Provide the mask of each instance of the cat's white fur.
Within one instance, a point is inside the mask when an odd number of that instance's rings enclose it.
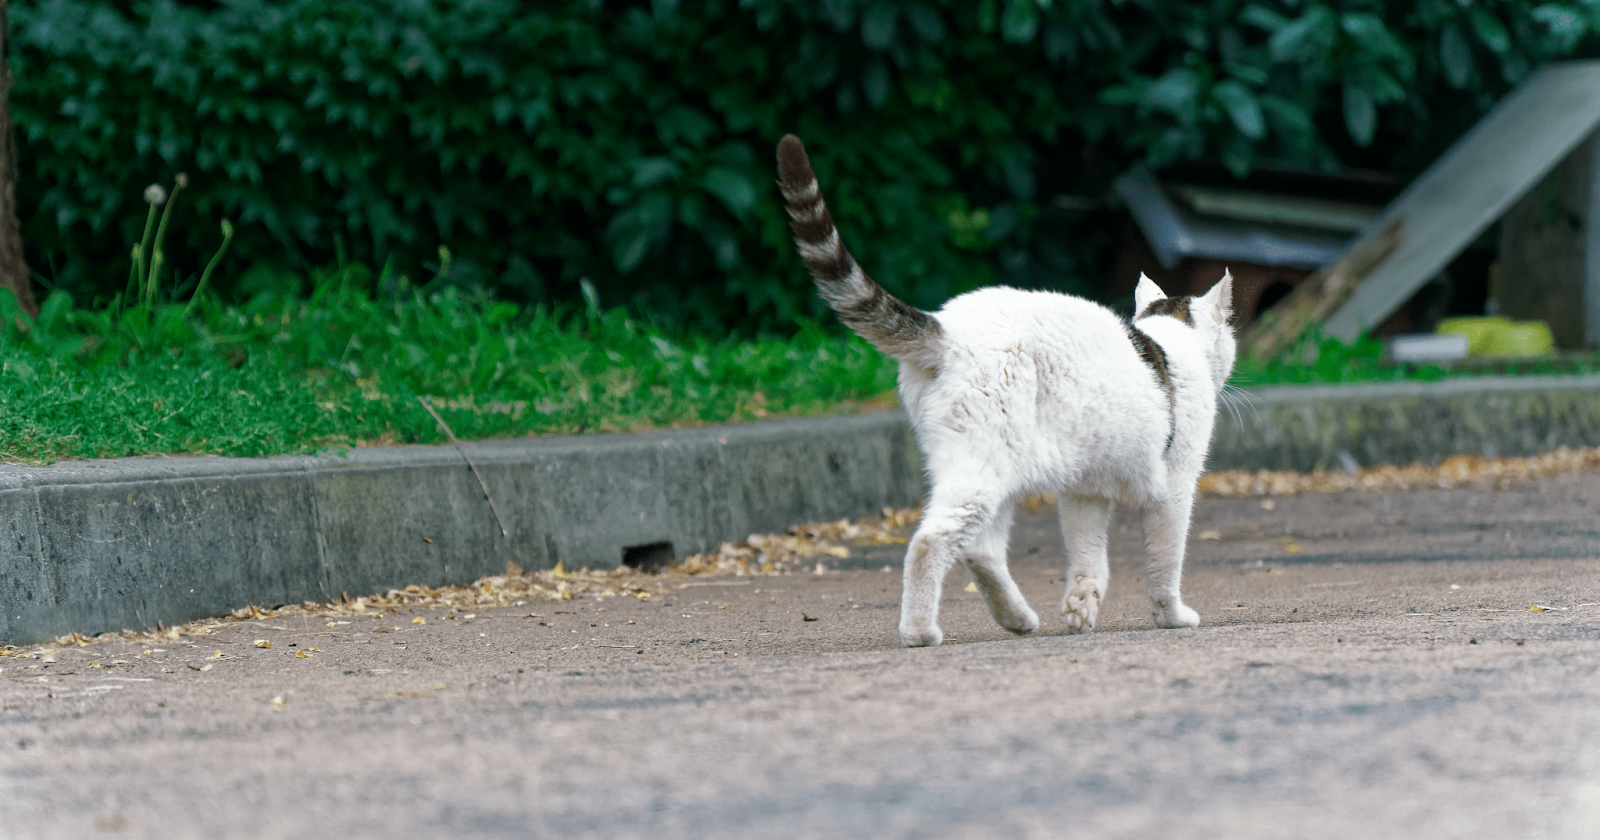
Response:
[[[1006,552],[1014,504],[1027,493],[1055,492],[1067,551],[1066,589],[1060,606],[1069,633],[1092,631],[1108,584],[1107,531],[1114,501],[1143,509],[1150,608],[1158,628],[1194,627],[1200,617],[1181,600],[1179,586],[1195,488],[1207,454],[1220,392],[1234,363],[1235,345],[1230,325],[1232,278],[1226,275],[1209,293],[1192,301],[1190,325],[1166,314],[1137,318],[1133,326],[1153,339],[1166,356],[1173,401],[1130,341],[1127,324],[1102,305],[1060,294],[991,287],[959,296],[934,315],[943,331],[943,355],[936,373],[902,361],[898,388],[925,457],[932,492],[905,559],[900,636],[908,647],[941,644],[938,610],[944,576],[958,559],[970,568],[996,622],[1015,633],[1032,633],[1040,624],[1007,571]],[[1142,275],[1136,293],[1137,313],[1166,296]]]
[[[1113,503],[1131,504],[1143,510],[1149,604],[1158,628],[1196,627],[1199,615],[1181,601],[1180,581],[1195,489],[1209,447],[1219,396],[1235,361],[1236,346],[1231,327],[1232,283],[1228,273],[1203,297],[1171,299],[1141,274],[1131,324],[1100,305],[1068,295],[996,287],[957,296],[936,313],[922,312],[889,294],[863,272],[839,239],[802,143],[790,134],[778,143],[778,168],[797,247],[824,298],[847,325],[900,362],[899,390],[925,458],[932,492],[907,551],[899,633],[905,646],[940,645],[938,612],[944,577],[958,560],[969,566],[996,622],[1021,635],[1040,626],[1007,569],[1007,548],[1015,503],[1032,492],[1055,492],[1067,553],[1067,575],[1061,610],[1069,633],[1092,631],[1108,585],[1107,534]]]

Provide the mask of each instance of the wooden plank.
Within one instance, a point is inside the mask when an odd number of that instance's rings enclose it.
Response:
[[[1281,301],[1259,317],[1240,340],[1240,356],[1264,364],[1281,354],[1314,325],[1318,324],[1349,298],[1361,281],[1387,256],[1397,248],[1403,238],[1404,222],[1398,219],[1391,222],[1377,233],[1364,239],[1327,269],[1315,273],[1300,283]]]
[[[1348,341],[1383,322],[1526,193],[1600,126],[1600,60],[1554,62],[1535,72],[1504,99],[1397,197],[1371,229],[1376,229],[1389,220],[1405,218],[1408,232],[1405,241],[1372,273],[1355,293],[1322,322],[1327,334]]]

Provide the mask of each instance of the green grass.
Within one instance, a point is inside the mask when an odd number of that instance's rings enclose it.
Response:
[[[1313,333],[1273,363],[1262,365],[1241,360],[1232,378],[1233,384],[1246,388],[1273,385],[1308,384],[1339,384],[1410,380],[1427,381],[1459,377],[1495,375],[1575,375],[1600,373],[1600,355],[1586,353],[1524,359],[1472,358],[1448,364],[1398,365],[1384,359],[1384,343],[1364,334],[1351,344]]]
[[[807,324],[791,339],[706,338],[642,323],[620,309],[575,311],[531,308],[471,296],[454,287],[416,288],[354,265],[312,273],[309,296],[297,294],[297,278],[282,278],[283,292],[262,292],[242,306],[223,306],[205,295],[187,314],[184,305],[154,303],[140,291],[98,310],[77,308],[66,294],[52,293],[32,322],[20,317],[8,292],[0,295],[0,459],[45,462],[67,458],[179,453],[257,456],[382,443],[441,443],[446,437],[416,398],[425,397],[461,439],[646,429],[849,410],[853,403],[884,403],[894,386],[894,365],[866,343]]]
[[[750,420],[766,416],[819,414],[893,403],[894,364],[864,342],[805,323],[793,338],[710,338],[642,322],[620,309],[601,311],[590,293],[586,310],[521,308],[439,284],[418,287],[352,265],[312,272],[311,277],[257,277],[256,288],[269,288],[242,305],[223,305],[205,293],[189,304],[157,302],[148,271],[131,279],[129,293],[95,309],[78,308],[63,292],[49,295],[35,320],[20,316],[9,293],[0,291],[0,460],[47,462],[69,458],[181,453],[256,456],[388,443],[439,443],[447,437],[417,399],[427,399],[461,439],[617,431]],[[1312,336],[1286,356],[1300,362],[1240,367],[1234,383],[1243,386],[1435,379],[1477,373],[1590,373],[1600,371],[1600,356],[1472,364],[1456,369],[1385,364],[1380,341],[1364,337],[1352,345]]]

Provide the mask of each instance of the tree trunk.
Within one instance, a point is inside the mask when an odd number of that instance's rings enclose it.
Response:
[[[17,164],[16,147],[9,109],[9,95],[13,77],[9,64],[9,12],[7,0],[0,0],[0,288],[11,289],[22,309],[30,315],[37,314],[38,308],[31,290],[29,270],[25,260],[15,199]]]

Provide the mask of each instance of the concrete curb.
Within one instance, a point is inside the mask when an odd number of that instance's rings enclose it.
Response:
[[[1230,415],[1220,418],[1213,440],[1209,465],[1212,470],[1259,469],[1308,471],[1333,467],[1341,450],[1349,453],[1359,465],[1432,463],[1451,455],[1521,456],[1543,453],[1560,447],[1600,446],[1600,376],[1576,377],[1482,377],[1423,382],[1398,382],[1348,386],[1282,386],[1251,391],[1250,408],[1242,408],[1238,420]]]
[[[180,457],[66,462],[48,467],[0,466],[0,643],[25,644],[73,631],[91,633],[191,620],[254,604],[275,605],[375,593],[412,584],[442,585],[502,572],[510,560],[526,568],[616,566],[630,548],[685,556],[755,532],[780,531],[797,522],[874,514],[886,505],[910,505],[923,494],[919,456],[904,416],[894,412],[639,434],[486,441],[464,444],[494,496],[510,537],[503,536],[477,482],[454,447],[364,448],[346,454],[243,459]]]
[[[347,454],[246,459],[183,457],[67,462],[48,467],[0,466],[0,643],[25,644],[73,631],[91,633],[191,620],[253,604],[273,605],[373,593],[410,584],[441,585],[501,572],[509,560],[531,570],[555,565],[614,567],[629,549],[669,550],[679,558],[755,532],[779,531],[795,523],[875,513],[884,506],[911,504],[923,494],[920,457],[903,413],[887,412],[667,432],[478,442],[465,445],[490,487],[510,535],[503,538],[472,474],[453,447],[360,448]],[[1600,377],[1522,377],[1261,389],[1239,421],[1227,415],[1217,424],[1211,469],[1311,469],[1328,467],[1342,449],[1362,464],[1428,462],[1453,454],[1527,455],[1568,446],[1600,446]]]

